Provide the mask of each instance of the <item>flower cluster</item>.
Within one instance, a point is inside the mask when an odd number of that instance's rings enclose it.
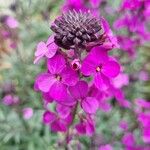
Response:
[[[118,35],[118,41],[122,50],[126,51],[129,55],[129,56],[134,57],[136,53],[137,48],[146,41],[148,41],[150,38],[150,31],[148,30],[149,22],[150,16],[149,18],[150,12],[150,2],[146,0],[132,0],[134,1],[127,0],[123,0],[122,4],[121,2],[121,7],[119,11],[119,17],[114,24],[114,29],[116,29],[116,30],[125,28],[127,32],[127,34]]]
[[[94,15],[99,16],[99,8],[102,3],[106,1],[104,0],[78,0],[78,2],[75,1],[77,0],[66,0],[64,5],[62,9],[64,10],[62,11],[74,10],[78,11],[79,10],[86,11],[91,10]]]
[[[108,101],[110,97],[116,97],[120,103],[127,102],[124,97],[122,93],[119,89],[124,83],[118,86],[114,85],[118,82],[114,79],[119,75],[120,71],[120,66],[115,58],[109,55],[109,51],[118,46],[117,41],[110,28],[107,22],[104,18],[97,18],[90,12],[77,11],[73,10],[63,14],[60,16],[52,23],[51,28],[54,34],[50,36],[46,42],[39,42],[35,54],[35,58],[34,63],[36,63],[42,58],[46,58],[46,64],[47,68],[45,72],[41,73],[36,77],[35,86],[34,85],[35,90],[41,92],[44,100],[44,105],[46,110],[43,116],[43,122],[51,127],[51,131],[70,132],[73,134],[83,134],[91,136],[95,130],[95,124],[94,115],[98,109],[106,110],[106,111],[110,109],[109,101]],[[47,107],[52,103],[55,105],[55,109]],[[78,121],[74,122],[77,118]]]
[[[8,54],[11,50],[16,48],[18,40],[17,32],[17,28],[19,24],[17,20],[14,17],[6,15],[2,15],[1,17],[0,15],[0,56],[1,56],[5,53],[7,53]]]
[[[0,85],[1,92],[2,98],[1,100],[0,100],[3,105],[8,106],[11,108],[11,107],[16,109],[13,110],[16,110],[17,113],[22,114],[22,117],[26,120],[30,119],[33,115],[33,109],[29,107],[24,107],[24,105],[22,109],[21,105],[21,101],[19,97],[18,95],[17,97],[15,85],[9,82],[7,82],[3,85]]]

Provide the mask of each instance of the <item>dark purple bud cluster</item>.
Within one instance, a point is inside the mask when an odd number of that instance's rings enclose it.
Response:
[[[64,14],[55,20],[52,26],[51,27],[52,31],[55,32],[55,38],[54,36],[55,42],[56,44],[63,48],[67,49],[79,47],[83,48],[85,47],[87,43],[96,41],[101,37],[101,33],[100,30],[102,29],[101,26],[100,21],[95,17],[90,14],[90,13],[81,11],[77,12],[75,10],[73,11],[69,11],[68,13]]]

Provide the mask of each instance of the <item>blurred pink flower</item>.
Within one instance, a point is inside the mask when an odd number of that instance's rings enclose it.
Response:
[[[113,150],[112,146],[109,144],[101,146],[100,146],[98,150]]]
[[[122,143],[128,148],[130,148],[134,147],[136,143],[135,144],[135,139],[133,134],[129,132],[125,133],[125,134],[122,139]]]
[[[123,130],[127,130],[128,128],[128,122],[124,120],[121,120],[119,124],[119,127],[123,129]]]
[[[124,73],[120,73],[117,77],[112,80],[113,82],[114,87],[117,88],[122,88],[123,86],[127,86],[129,83],[129,76],[128,75]]]
[[[139,76],[139,80],[146,81],[148,81],[150,77],[149,76],[148,72],[144,71],[140,71]]]
[[[22,112],[23,114],[23,118],[26,120],[30,119],[33,115],[33,109],[29,107],[25,107],[27,108],[23,108]]]
[[[36,52],[35,53],[35,57],[34,64],[36,64],[42,57],[46,56],[47,58],[51,58],[55,55],[58,48],[58,47],[54,42],[54,37],[52,36],[51,35],[46,43],[42,42],[39,42],[37,46]]]
[[[19,25],[18,21],[13,17],[12,16],[8,16],[5,21],[5,23],[9,26],[7,27],[13,28],[17,28]]]
[[[11,105],[15,105],[19,103],[19,97],[9,94],[7,95],[2,99],[2,103],[5,105],[10,106]]]

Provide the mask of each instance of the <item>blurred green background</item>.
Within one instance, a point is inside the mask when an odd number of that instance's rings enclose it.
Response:
[[[0,0],[0,15],[12,15],[18,20],[19,26],[16,32],[18,37],[17,48],[8,53],[2,53],[0,57],[0,83],[1,87],[0,92],[0,99],[3,99],[3,87],[8,84],[12,84],[15,88],[15,94],[19,97],[20,101],[19,105],[13,106],[6,106],[0,103],[0,150],[52,150],[61,149],[58,143],[63,139],[63,135],[61,134],[52,133],[42,122],[43,104],[42,99],[40,94],[35,92],[33,88],[34,86],[34,80],[37,74],[41,72],[44,68],[44,61],[38,65],[34,65],[33,62],[36,45],[39,41],[45,41],[51,33],[50,26],[50,22],[60,13],[60,9],[65,1],[61,0],[20,0],[16,1],[6,0]],[[79,137],[82,144],[82,149],[88,150],[89,149],[93,150],[105,141],[110,142],[114,138],[118,139],[114,142],[115,150],[119,150],[123,149],[120,143],[120,136],[122,135],[122,131],[118,129],[119,120],[124,119],[131,122],[131,128],[136,122],[130,120],[134,120],[134,116],[130,115],[131,112],[120,107],[115,103],[111,112],[107,113],[100,111],[97,115],[97,132],[92,138],[83,137]],[[135,74],[139,72],[146,63],[147,70],[150,70],[148,61],[150,57],[149,51],[150,47],[147,43],[137,51],[138,58],[128,66],[125,66],[126,73]],[[135,81],[130,84],[129,87],[124,89],[129,100],[133,100],[138,97],[150,99],[150,82],[145,82],[141,81],[139,82]],[[26,107],[31,107],[33,110],[33,116],[29,120],[25,120],[22,115],[22,109]],[[110,0],[109,5],[115,9],[119,6],[121,0]],[[110,15],[101,13],[109,20],[111,27],[115,19],[115,14]],[[127,61],[128,57],[126,55],[119,59],[122,64]],[[10,7],[12,4],[16,4],[16,10],[11,10]],[[138,138],[140,133],[139,129],[134,131]],[[76,149],[76,139],[72,143],[74,149]],[[120,52],[115,51],[113,55],[120,56]],[[139,138],[138,142],[141,142]]]

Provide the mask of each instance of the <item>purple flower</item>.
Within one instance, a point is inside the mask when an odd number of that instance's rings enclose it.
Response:
[[[91,118],[89,117],[90,118],[85,118],[80,120],[80,123],[76,124],[75,127],[76,130],[79,135],[83,135],[92,136],[95,131],[95,124]]]
[[[123,129],[123,130],[127,130],[128,128],[128,122],[124,120],[121,120],[119,124],[119,127]]]
[[[68,66],[67,67],[66,62],[63,56],[59,55],[55,55],[53,58],[49,59],[47,64],[48,68],[48,72],[47,73],[43,73],[38,76],[35,84],[37,85],[39,90],[46,93],[47,92],[49,92],[50,95],[53,99],[58,100],[64,100],[67,96],[67,86],[72,86],[76,84],[78,80],[78,78],[77,73]]]
[[[113,150],[112,146],[109,144],[101,146],[100,146],[98,150]]]
[[[144,142],[146,143],[150,143],[150,127],[147,127],[143,129],[143,136],[142,137]]]
[[[108,88],[109,84],[109,79],[112,78],[116,77],[119,73],[120,71],[120,67],[118,63],[112,59],[109,58],[105,49],[101,49],[100,47],[96,47],[92,49],[92,50],[89,54],[83,61],[81,69],[81,72],[86,76],[90,76],[90,75],[94,76],[94,80],[95,86],[99,89],[105,88],[104,89]]]
[[[30,119],[33,115],[33,109],[29,107],[24,108],[22,111],[24,120],[25,119],[26,120]]]
[[[74,97],[76,101],[77,100],[81,102],[81,106],[85,112],[91,114],[96,113],[97,110],[99,106],[97,99],[94,97],[89,97],[88,94],[88,84],[84,81],[80,81],[74,86],[70,86],[69,89],[70,92],[73,97],[73,99]]]
[[[15,105],[19,103],[19,97],[18,96],[14,96],[14,95],[9,94],[7,95],[2,99],[2,103],[5,105],[10,106],[11,105]]]
[[[123,86],[127,86],[129,83],[129,76],[128,75],[124,73],[120,73],[117,77],[112,80],[113,84],[115,88],[122,88]]]
[[[110,28],[108,22],[102,17],[101,19],[102,25],[104,32],[104,33],[106,37],[106,39],[109,39],[107,41],[103,43],[103,46],[108,50],[112,50],[112,48],[119,48],[120,46],[119,47],[117,39],[113,34],[113,33]]]
[[[133,148],[135,144],[135,142],[134,135],[132,133],[128,132],[127,134],[126,132],[122,139],[122,142],[125,146],[131,148],[129,147]]]
[[[50,111],[46,111],[43,115],[43,123],[50,126],[52,131],[58,132],[56,131],[65,132],[66,132],[68,128],[68,126],[72,121],[71,108],[69,107],[67,107],[59,105],[58,107],[57,105],[57,113],[54,113]]]
[[[36,52],[35,53],[35,57],[34,64],[38,62],[42,57],[46,56],[47,58],[51,58],[55,55],[58,48],[58,47],[54,42],[54,37],[52,36],[51,35],[46,43],[42,42],[39,42],[37,46]]]
[[[12,16],[8,16],[5,21],[6,25],[8,25],[9,28],[13,28],[13,29],[18,27],[19,25],[18,21],[14,18]]]

